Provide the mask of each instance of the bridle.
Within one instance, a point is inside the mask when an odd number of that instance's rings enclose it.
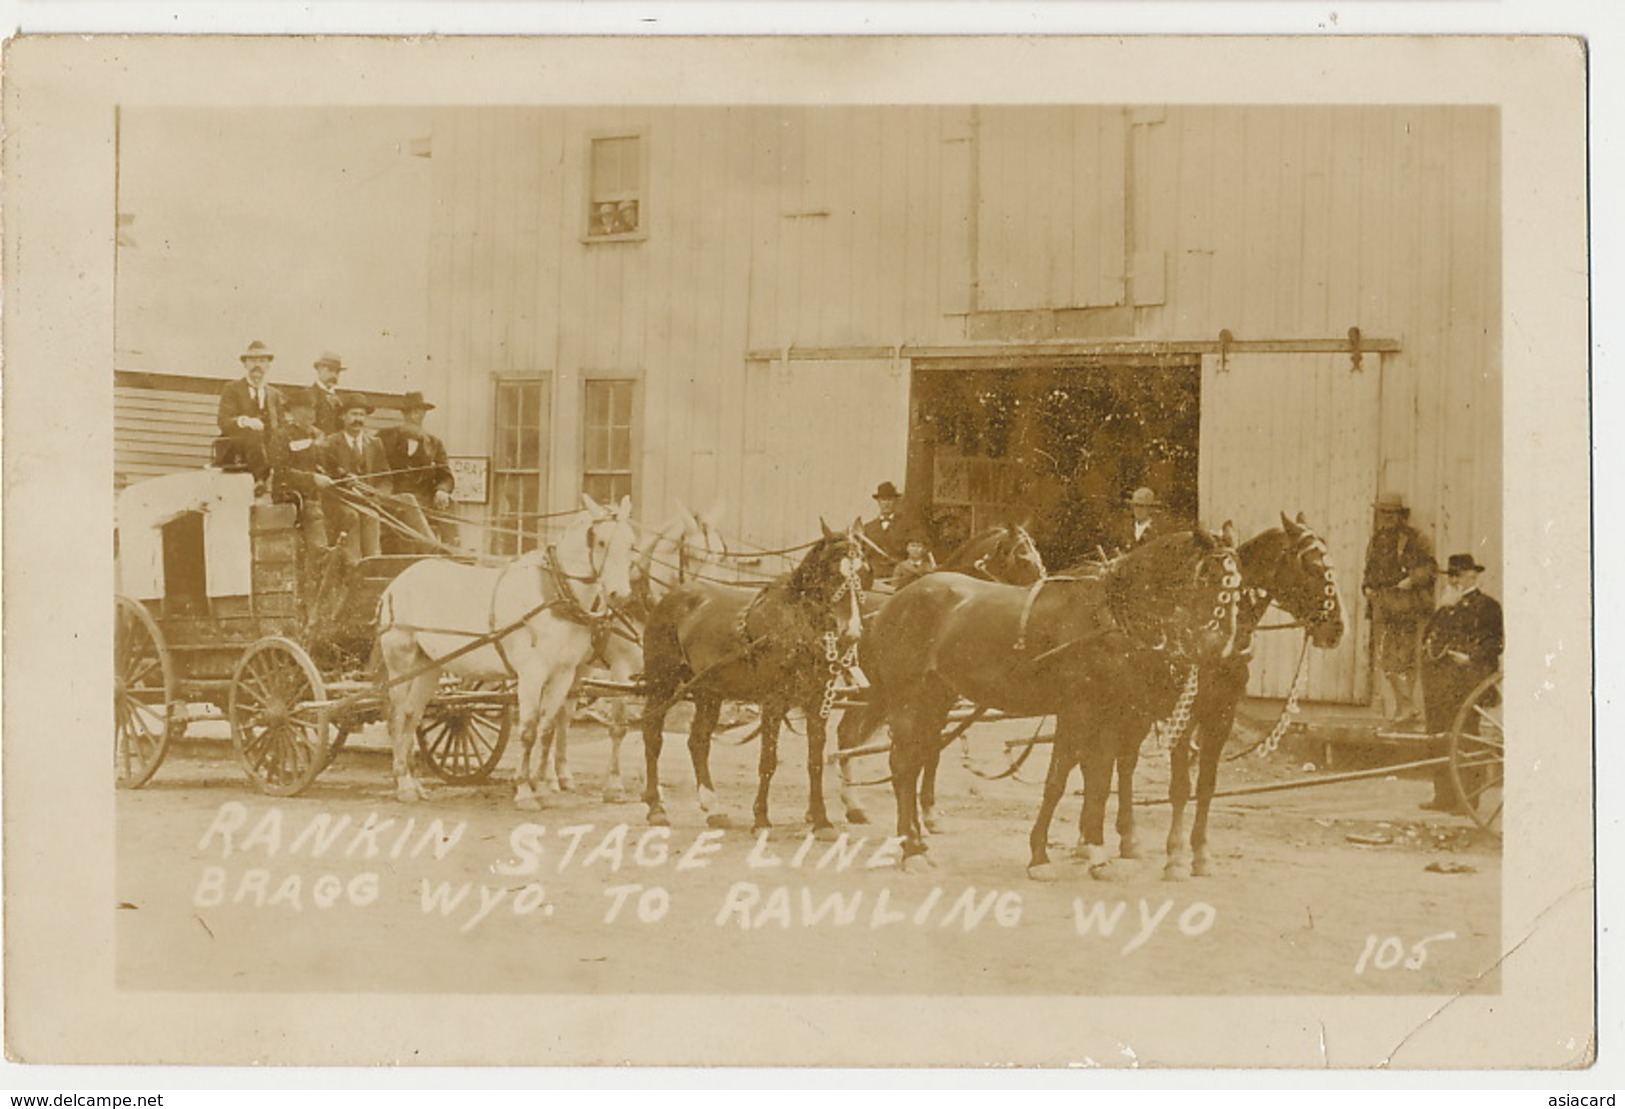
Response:
[[[1218,561],[1221,578],[1210,616],[1202,625],[1203,630],[1224,633],[1228,623],[1228,637],[1233,644],[1236,633],[1242,581],[1234,550],[1226,546],[1203,552],[1192,567],[1190,582],[1193,589],[1205,585],[1209,564]],[[1144,648],[1153,651],[1166,651],[1171,645],[1169,630],[1171,614],[1156,614],[1147,619],[1138,618],[1126,609],[1120,590],[1108,590],[1108,610],[1119,629]],[[1109,564],[1106,571],[1108,581],[1125,572],[1130,563],[1126,558]],[[1182,653],[1175,641],[1173,654]],[[1155,632],[1156,638],[1152,640],[1147,629]]]
[[[1320,577],[1321,583],[1320,595],[1315,612],[1309,616],[1301,616],[1286,605],[1286,599],[1259,587],[1247,587],[1244,591],[1252,603],[1260,606],[1257,613],[1261,617],[1272,601],[1279,601],[1295,619],[1289,622],[1266,625],[1254,625],[1253,631],[1286,630],[1296,628],[1312,629],[1338,619],[1337,613],[1340,608],[1330,552],[1323,540],[1305,526],[1303,534],[1296,541],[1291,558],[1303,571],[1306,578]],[[1309,555],[1320,553],[1319,565],[1309,561]]]
[[[608,564],[610,543],[605,542],[602,562],[596,561],[598,545],[597,530],[600,524],[615,520],[612,514],[593,518],[588,524],[585,535],[589,573],[585,575],[573,574],[566,570],[559,556],[557,543],[549,543],[545,550],[544,568],[552,579],[562,599],[568,599],[570,618],[590,626],[596,626],[621,615],[604,590],[602,578]],[[593,586],[591,607],[582,603],[579,595],[570,583],[578,583]]]

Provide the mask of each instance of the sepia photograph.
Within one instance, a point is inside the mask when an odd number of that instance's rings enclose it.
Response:
[[[7,1051],[29,1062],[1260,1066],[1582,1067],[1594,1060],[1583,59],[1562,39],[1314,43],[1328,79],[1214,98],[1180,70],[1236,50],[1294,78],[1310,43],[752,40],[748,43],[504,40],[456,58],[446,42],[11,42],[6,173],[44,190],[56,59],[76,57],[106,85],[67,98],[91,135],[71,192],[7,211],[7,472],[33,472],[35,436],[68,424],[90,447],[54,499],[87,549],[7,570]],[[29,249],[56,201],[92,216],[75,247],[102,266],[86,330],[19,322],[68,262]],[[76,990],[170,1017],[89,1039],[61,1023]],[[64,772],[17,714],[57,713],[74,758],[70,803],[42,804]],[[61,668],[16,648],[62,636],[36,589],[86,613]],[[73,375],[44,390],[35,353],[61,345]],[[374,93],[321,83],[329,67],[380,75]],[[1509,1005],[1540,1031],[1506,1055]],[[71,693],[13,697],[26,673]],[[225,94],[210,79],[240,69],[260,76]],[[1362,76],[1404,70],[1379,98]]]

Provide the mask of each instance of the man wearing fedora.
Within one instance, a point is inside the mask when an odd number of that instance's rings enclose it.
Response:
[[[1139,487],[1125,500],[1130,510],[1130,518],[1122,524],[1113,538],[1113,546],[1118,553],[1134,549],[1149,540],[1162,534],[1161,522],[1157,515],[1162,505],[1155,491],[1148,487]]]
[[[1389,726],[1408,727],[1422,724],[1422,709],[1416,697],[1417,649],[1422,628],[1433,611],[1433,592],[1437,568],[1431,546],[1423,535],[1409,524],[1409,509],[1400,493],[1382,492],[1374,503],[1374,532],[1366,552],[1362,583],[1371,618],[1375,667],[1384,677],[1385,718]]]
[[[1451,554],[1446,571],[1448,580],[1440,608],[1429,619],[1423,641],[1422,674],[1431,757],[1447,755],[1447,736],[1462,705],[1475,686],[1498,670],[1505,640],[1501,604],[1478,588],[1479,575],[1486,569],[1469,553]],[[1456,809],[1447,766],[1441,764],[1435,771],[1433,798],[1421,806],[1426,809],[1452,811]],[[1471,793],[1472,782],[1463,782]]]
[[[327,458],[337,477],[335,489],[327,492],[326,514],[334,530],[343,530],[346,548],[353,557],[370,557],[381,553],[378,516],[371,510],[378,501],[389,494],[388,464],[378,437],[366,429],[366,417],[376,411],[361,394],[344,394],[339,401],[343,428],[323,439],[323,445]],[[364,507],[348,502],[336,489],[343,489],[350,499],[368,502]]]
[[[347,369],[339,355],[331,352],[323,352],[313,365],[317,377],[310,393],[314,404],[314,417],[316,426],[325,436],[339,432],[343,426],[340,396],[337,389],[340,374]]]
[[[267,383],[266,378],[274,356],[262,341],[254,340],[240,357],[245,376],[227,383],[221,391],[217,419],[221,434],[229,440],[238,457],[254,476],[257,493],[266,491],[270,468],[268,457],[268,436],[282,419],[282,401],[279,392]]]
[[[436,408],[419,390],[405,393],[401,406],[403,422],[379,433],[396,495],[411,497],[432,526],[434,534],[447,546],[456,546],[458,539],[457,521],[451,513],[454,478],[443,441],[423,428],[426,413]]]

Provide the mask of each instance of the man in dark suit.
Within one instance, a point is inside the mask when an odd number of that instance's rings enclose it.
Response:
[[[337,390],[340,375],[346,368],[337,354],[325,351],[314,363],[316,381],[311,392],[314,403],[314,421],[317,428],[325,435],[339,432],[343,426],[340,395]]]
[[[1163,534],[1158,513],[1162,506],[1155,492],[1148,487],[1139,487],[1127,499],[1131,517],[1122,523],[1114,538],[1115,553],[1122,553],[1139,546],[1150,539]]]
[[[230,440],[237,454],[255,478],[257,494],[265,491],[270,469],[267,450],[268,436],[282,419],[281,395],[265,381],[274,356],[264,344],[256,339],[240,357],[245,370],[244,377],[229,382],[223,387],[220,397],[217,420],[221,434]]]
[[[1432,758],[1447,754],[1446,738],[1464,701],[1476,686],[1498,670],[1505,643],[1502,606],[1478,588],[1478,578],[1484,569],[1471,554],[1451,554],[1447,567],[1448,584],[1441,606],[1430,617],[1423,640],[1423,688]],[[1451,812],[1456,808],[1447,767],[1442,765],[1434,771],[1434,796],[1422,808]]]
[[[456,546],[458,537],[457,523],[451,513],[454,478],[443,441],[423,428],[426,413],[436,407],[425,400],[420,391],[406,393],[401,406],[403,423],[380,432],[394,493],[412,497],[432,525],[434,534],[447,546]]]
[[[872,545],[865,553],[877,579],[892,577],[898,563],[906,557],[907,531],[899,511],[900,495],[893,482],[885,481],[880,484],[872,496],[878,507],[878,515],[863,525],[863,533]]]
[[[275,502],[297,504],[299,524],[305,543],[307,560],[327,546],[323,494],[333,483],[323,437],[314,422],[314,399],[311,391],[294,390],[284,398],[284,422],[271,433],[268,451],[272,474],[272,492]]]
[[[376,435],[366,429],[366,417],[376,410],[359,394],[347,394],[341,400],[342,429],[325,437],[323,446],[340,488],[352,496],[371,503],[389,491],[386,460],[382,445]],[[329,490],[325,506],[328,517],[344,534],[346,548],[353,557],[369,557],[381,553],[378,516],[348,503],[333,491]]]

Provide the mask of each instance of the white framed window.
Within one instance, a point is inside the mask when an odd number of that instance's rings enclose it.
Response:
[[[550,427],[550,381],[546,374],[501,377],[494,380],[493,426],[491,480],[491,519],[490,548],[493,555],[514,556],[535,548],[539,540],[547,490],[547,437]]]
[[[584,383],[583,455],[582,490],[601,504],[617,502],[621,497],[633,495],[635,486],[636,379],[630,378],[587,379]]]
[[[588,136],[588,174],[585,242],[642,241],[647,235],[647,164],[645,139],[641,131]]]

